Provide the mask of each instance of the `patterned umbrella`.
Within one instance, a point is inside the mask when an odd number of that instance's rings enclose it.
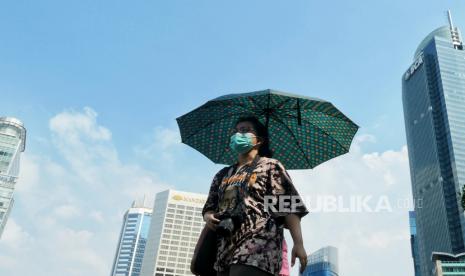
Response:
[[[209,101],[203,105],[176,119],[181,133],[182,142],[194,148],[216,163],[232,165],[236,162],[237,157],[229,147],[229,140],[233,132],[234,124],[240,117],[255,116],[268,128],[271,149],[275,158],[282,162],[287,169],[305,169],[312,168],[328,160],[348,152],[353,138],[359,127],[354,123],[329,102],[319,99],[295,95],[269,89],[249,93],[233,94],[222,96]]]

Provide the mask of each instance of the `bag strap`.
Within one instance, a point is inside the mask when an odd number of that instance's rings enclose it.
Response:
[[[247,185],[253,172],[257,166],[260,156],[257,154],[254,158],[251,164],[245,169],[246,175],[240,185],[242,189],[247,188]],[[237,164],[236,167],[234,170],[229,170],[228,175],[228,177],[231,177],[232,173],[237,173]],[[236,184],[238,183],[233,183]]]
[[[258,162],[260,158],[261,157],[257,154],[254,158],[254,159],[251,164],[246,170],[246,177],[245,177],[243,182],[242,185],[246,187],[242,187],[243,189],[248,187],[247,186],[247,185],[249,182],[253,172],[257,166]]]
[[[248,183],[253,172],[257,166],[260,156],[257,154],[254,158],[251,164],[245,169],[246,175],[242,181],[229,184],[230,185],[235,185],[239,184],[240,190],[241,190],[245,193],[248,193]],[[233,166],[231,166],[231,167],[228,171],[222,178],[227,175],[227,177],[231,177],[233,174],[237,173],[237,165]],[[243,196],[242,198],[242,193],[239,191],[236,195],[238,202],[242,202]],[[224,192],[220,190],[220,195]]]

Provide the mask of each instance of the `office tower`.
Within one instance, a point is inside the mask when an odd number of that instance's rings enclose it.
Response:
[[[190,271],[190,264],[194,249],[204,224],[201,212],[206,200],[207,196],[202,194],[183,192],[171,190],[167,190],[157,194],[154,203],[152,220],[149,233],[149,239],[144,256],[141,276],[193,275]]]
[[[432,252],[432,261],[434,265],[433,272],[432,276],[458,276],[465,275],[465,253],[458,254],[456,255],[447,253],[437,252]]]
[[[460,32],[453,24],[449,12],[449,26],[440,27],[428,35],[419,45],[414,56],[414,62],[402,77],[402,95],[412,188],[415,203],[416,227],[421,275],[426,276],[431,275],[433,267],[431,257],[432,251],[445,252],[455,254],[461,253],[465,251],[464,240],[465,232],[463,211],[459,204],[459,192],[465,181],[465,53],[463,49]]]
[[[338,251],[336,247],[328,246],[324,247],[309,255],[307,259],[307,266],[305,270],[302,274],[302,276],[339,276],[338,259]]]
[[[131,207],[124,213],[123,223],[120,234],[118,245],[115,256],[111,274],[113,276],[139,276],[141,271],[142,262],[147,242],[149,229],[152,216],[152,209],[145,207],[145,197],[143,202],[139,204],[134,201]]]
[[[26,131],[22,123],[22,122],[17,119],[9,117],[0,117],[0,237],[1,237],[14,203],[13,196],[14,188],[19,174],[20,160],[20,154],[25,151]]]
[[[420,272],[419,259],[418,244],[416,230],[416,219],[415,212],[410,210],[409,214],[410,234],[411,249],[412,259],[413,257],[414,270],[415,276],[420,276],[421,274]]]

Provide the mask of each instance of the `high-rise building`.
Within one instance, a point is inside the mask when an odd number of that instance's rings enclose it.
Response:
[[[152,220],[149,233],[149,239],[144,256],[141,276],[163,276],[193,275],[190,271],[190,264],[194,249],[203,227],[204,223],[201,213],[207,198],[207,195],[169,190],[157,194],[154,203]]]
[[[22,123],[22,122],[17,119],[10,117],[0,117],[0,237],[1,237],[14,203],[13,196],[14,188],[19,174],[20,160],[20,154],[25,151],[26,131]]]
[[[338,276],[339,274],[338,255],[338,251],[336,247],[331,246],[327,246],[320,249],[313,253],[308,256],[307,265],[306,269],[302,274],[302,276]]]
[[[143,203],[139,204],[134,201],[131,208],[128,209],[124,215],[123,223],[117,248],[112,269],[111,276],[138,276],[140,275],[143,258],[147,242],[149,229],[152,215],[152,209],[145,207],[145,198]]]
[[[415,212],[410,210],[409,215],[410,232],[411,252],[412,256],[414,265],[414,270],[415,276],[420,276],[421,274],[419,262],[418,242],[417,238],[416,229],[416,219]]]
[[[459,193],[465,182],[465,54],[459,29],[454,26],[449,12],[449,26],[440,27],[428,35],[420,44],[415,53],[413,63],[402,77],[402,95],[412,188],[415,203],[416,227],[421,275],[430,276],[434,267],[430,257],[433,251],[457,254],[465,251],[464,239],[465,235],[464,215],[459,202]]]
[[[433,276],[460,276],[465,275],[465,253],[458,254],[456,255],[447,253],[437,252],[432,252],[432,261],[434,265],[433,272]]]

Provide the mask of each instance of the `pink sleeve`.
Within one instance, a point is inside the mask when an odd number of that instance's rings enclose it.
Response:
[[[279,274],[281,276],[289,276],[290,274],[288,259],[287,250],[287,244],[285,240],[286,239],[283,239],[282,250],[282,265],[281,270]]]

